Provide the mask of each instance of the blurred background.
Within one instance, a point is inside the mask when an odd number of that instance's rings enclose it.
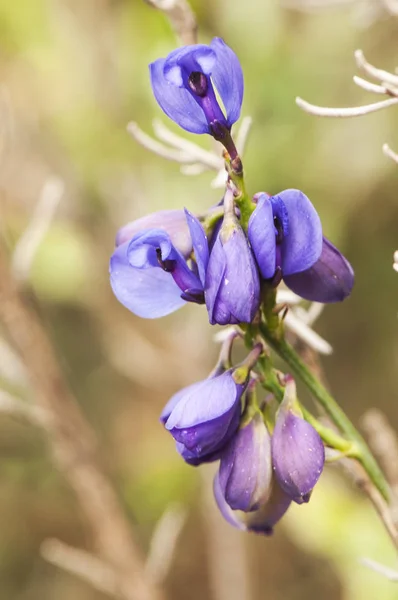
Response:
[[[170,52],[177,44],[167,18],[140,0],[0,0],[0,176],[1,226],[12,248],[30,221],[46,181],[56,175],[66,188],[50,227],[35,256],[26,287],[36,294],[39,310],[59,354],[64,371],[86,417],[97,432],[104,461],[144,553],[161,516],[170,509],[183,526],[164,588],[174,599],[255,600],[297,600],[320,597],[326,600],[389,600],[398,597],[398,587],[358,562],[365,556],[396,567],[394,550],[367,500],[333,468],[327,468],[308,506],[292,507],[270,539],[241,534],[228,527],[214,509],[207,472],[185,465],[176,453],[173,441],[157,421],[163,405],[176,390],[206,376],[218,353],[205,310],[193,305],[159,321],[139,320],[116,301],[108,283],[108,263],[118,227],[155,209],[187,207],[199,213],[218,201],[220,192],[210,188],[211,172],[194,178],[181,175],[178,165],[161,160],[139,146],[125,131],[130,119],[150,133],[152,118],[160,118],[179,133],[161,112],[151,94],[147,63]],[[353,106],[378,100],[352,84],[355,48],[362,48],[369,61],[392,72],[397,64],[398,19],[382,0],[355,0],[335,3],[319,0],[193,0],[201,43],[220,35],[238,53],[245,75],[244,113],[255,120],[244,159],[249,190],[274,193],[289,187],[299,187],[311,198],[321,216],[326,234],[344,252],[357,272],[353,295],[344,304],[326,308],[315,328],[333,345],[334,355],[321,360],[329,386],[355,423],[372,405],[382,409],[397,429],[398,417],[396,374],[398,366],[397,319],[397,275],[392,268],[392,256],[398,245],[398,166],[380,152],[385,141],[398,151],[398,111],[395,107],[354,120],[328,120],[306,115],[295,104],[295,96],[326,106]],[[104,596],[76,578],[46,563],[40,556],[40,544],[48,537],[56,537],[81,548],[89,542],[72,490],[53,466],[44,435],[22,420],[0,414],[0,600],[98,600]],[[1,380],[18,384],[19,366],[3,349],[0,370]],[[198,142],[209,149],[210,140],[202,136]]]

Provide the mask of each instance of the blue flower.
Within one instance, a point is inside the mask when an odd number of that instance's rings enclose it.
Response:
[[[241,398],[247,384],[248,374],[246,369],[244,381],[234,375],[238,369],[232,369],[220,375],[195,383],[180,391],[170,399],[162,413],[161,420],[178,443],[177,448],[181,455],[193,465],[219,457],[217,453],[229,440],[238,428],[241,411]]]
[[[258,271],[255,260],[247,239],[234,213],[233,206],[231,210],[226,206],[230,199],[226,193],[224,204],[226,212],[223,222],[211,251],[206,273],[205,288],[205,299],[210,323],[224,325],[228,324],[251,323],[260,305],[260,283]]]
[[[233,51],[219,38],[214,38],[210,45],[191,45],[173,51],[164,59],[159,59],[150,65],[151,82],[155,98],[164,112],[185,130],[199,134],[208,133],[221,141],[239,118],[243,96],[243,73],[238,59]],[[225,111],[224,113],[217,99],[215,91],[219,94]]]
[[[272,468],[271,459],[271,438],[265,425],[261,414],[257,412],[249,422],[239,429],[222,452],[219,471],[219,482],[221,490],[226,502],[232,509],[247,512],[257,510],[267,501],[271,491]]]
[[[289,380],[286,385],[285,396],[278,412],[274,430],[271,442],[273,467],[280,486],[291,499],[299,504],[309,501],[311,493],[323,470],[325,459],[325,452],[323,443],[319,435],[311,425],[303,419],[296,400],[296,390],[294,380]]]
[[[112,289],[120,302],[135,314],[145,318],[157,318],[168,314],[178,309],[187,301],[204,303],[204,283],[208,257],[208,245],[204,231],[199,222],[189,211],[185,211],[186,227],[181,227],[181,219],[179,214],[180,229],[171,218],[164,226],[165,230],[158,227],[139,231],[130,239],[124,241],[130,231],[135,229],[134,223],[127,226],[120,231],[116,242],[122,242],[116,249],[110,260],[110,277]],[[175,244],[181,245],[186,252],[192,244],[195,251],[196,262],[194,271],[189,267],[184,256]],[[155,225],[159,219],[158,214],[151,218]],[[189,230],[191,245],[187,239],[187,229]],[[150,223],[145,221],[144,226]]]
[[[258,195],[257,206],[249,219],[248,236],[262,277],[276,286],[282,278],[286,285],[305,299],[322,302],[334,302],[342,300],[351,292],[354,280],[353,270],[348,262],[341,254],[323,235],[320,219],[310,200],[299,190],[289,189],[271,197],[263,193]]]

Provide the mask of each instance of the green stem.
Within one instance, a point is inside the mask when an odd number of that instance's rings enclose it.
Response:
[[[370,451],[365,441],[335,400],[313,374],[292,347],[277,330],[271,331],[266,324],[261,323],[258,328],[265,340],[289,366],[294,374],[302,380],[339,430],[351,440],[356,442],[357,447],[356,458],[362,465],[373,483],[385,499],[388,501],[390,493],[389,486],[382,472]]]
[[[310,423],[318,433],[327,446],[340,451],[346,455],[354,458],[358,458],[358,451],[357,444],[342,437],[333,430],[319,422],[317,418],[315,417],[306,409],[300,404],[301,410],[306,421]],[[282,402],[285,389],[280,383],[276,374],[270,363],[270,360],[266,357],[260,357],[258,363],[264,378],[262,382],[263,387],[272,393],[278,403]]]
[[[233,183],[238,194],[235,198],[236,205],[239,207],[241,215],[239,219],[244,230],[247,230],[249,219],[256,206],[251,200],[248,195],[245,186],[244,176],[242,163],[240,161],[240,167],[238,171],[234,169],[234,165],[228,157],[226,157],[226,167],[229,178]]]

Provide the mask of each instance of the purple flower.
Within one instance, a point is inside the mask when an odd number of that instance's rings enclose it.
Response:
[[[198,464],[207,460],[225,445],[238,428],[241,411],[241,397],[246,387],[249,374],[249,369],[234,368],[217,376],[196,383],[181,390],[170,399],[163,411],[161,417],[162,421],[178,443],[177,448],[181,455],[192,464]]]
[[[273,477],[271,485],[271,493],[267,499],[257,510],[249,512],[237,511],[232,510],[226,501],[220,483],[219,473],[214,478],[213,491],[217,505],[221,513],[228,523],[241,530],[254,532],[259,534],[268,535],[272,534],[274,525],[281,519],[291,504],[291,499],[281,488],[277,480]]]
[[[208,258],[208,245],[204,231],[198,220],[189,212],[185,210],[186,226],[181,228],[181,216],[177,215],[180,227],[174,225],[169,213],[162,228],[145,229],[136,233],[130,240],[124,241],[130,231],[135,229],[134,222],[120,231],[116,241],[120,243],[112,256],[110,263],[110,277],[112,289],[119,301],[135,314],[147,318],[154,318],[166,315],[178,309],[187,301],[204,303],[204,281]],[[189,267],[183,254],[172,241],[172,237],[186,252],[189,247],[186,237],[186,227],[188,228],[192,245],[195,251],[196,261],[194,271]],[[152,216],[152,221],[160,216]]]
[[[232,509],[247,512],[257,510],[267,501],[271,491],[272,466],[271,461],[271,439],[261,414],[258,411],[250,422],[239,429],[222,452],[219,471],[219,483],[222,494],[226,502]]]
[[[323,444],[319,435],[311,425],[302,418],[300,409],[297,404],[294,380],[289,380],[286,385],[285,397],[279,409],[271,442],[273,465],[276,477],[281,487],[290,498],[299,504],[309,501],[310,495],[322,472],[325,460],[325,453]]]
[[[210,254],[206,275],[205,286],[205,299],[210,323],[224,325],[228,324],[251,323],[260,305],[260,285],[259,276],[255,260],[247,239],[233,211],[227,210],[222,225]],[[225,203],[229,201],[226,194]]]
[[[349,263],[340,253],[322,234],[322,227],[318,214],[309,199],[299,190],[289,189],[271,197],[263,193],[258,195],[257,206],[249,219],[248,236],[262,276],[276,286],[282,278],[287,286],[306,299],[322,302],[334,302],[342,300],[351,292],[354,280],[353,272]]]
[[[344,300],[351,292],[354,282],[354,272],[349,262],[329,240],[324,237],[323,240],[321,256],[312,267],[303,272],[284,277],[285,284],[293,291],[305,299],[325,303],[336,302]]]
[[[239,119],[243,95],[243,76],[241,66],[234,52],[219,38],[214,38],[210,45],[196,45],[186,46],[173,51],[164,59],[159,59],[150,65],[151,82],[155,98],[166,115],[187,131],[199,134],[208,133],[221,141],[225,135],[229,133],[231,126]],[[225,111],[225,115],[216,97],[215,89],[221,98]]]

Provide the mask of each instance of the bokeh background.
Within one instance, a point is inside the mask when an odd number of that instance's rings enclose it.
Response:
[[[189,178],[180,173],[178,165],[166,162],[140,147],[125,131],[128,120],[135,120],[149,133],[154,116],[167,122],[151,95],[147,64],[175,48],[175,38],[166,17],[139,0],[0,0],[0,178],[1,226],[12,248],[29,222],[48,176],[61,178],[66,189],[51,226],[35,256],[26,289],[35,292],[39,309],[56,347],[69,382],[85,414],[98,434],[103,458],[143,550],[147,551],[158,519],[170,508],[185,520],[165,586],[174,599],[298,600],[310,597],[334,600],[389,600],[398,597],[398,588],[358,562],[364,555],[394,567],[397,560],[387,536],[368,503],[335,469],[327,468],[308,506],[292,508],[270,539],[237,533],[223,523],[210,498],[210,479],[204,471],[187,466],[177,457],[171,437],[159,426],[158,415],[172,392],[208,374],[218,351],[204,310],[193,305],[156,322],[140,320],[115,301],[108,283],[108,262],[118,227],[156,209],[186,206],[199,212],[218,201],[220,192],[210,188],[211,173]],[[356,424],[366,409],[377,405],[398,428],[397,383],[397,275],[392,269],[392,254],[398,246],[398,166],[380,152],[385,141],[398,150],[398,111],[394,108],[354,120],[317,119],[300,111],[293,101],[297,95],[320,105],[350,106],[378,100],[352,84],[355,49],[362,48],[371,62],[392,71],[397,63],[398,18],[389,14],[381,0],[360,0],[328,6],[321,2],[262,0],[193,0],[202,43],[221,35],[238,54],[245,74],[244,114],[253,116],[254,124],[244,159],[249,190],[275,192],[288,187],[299,187],[310,197],[321,215],[325,231],[355,266],[356,282],[353,294],[343,305],[327,307],[316,328],[334,347],[333,355],[321,361],[330,387]],[[81,581],[48,564],[40,557],[39,546],[49,536],[84,548],[89,542],[73,493],[52,464],[45,437],[30,424],[0,414],[0,600],[99,600],[103,596]],[[3,349],[0,368],[1,380],[18,382],[20,371]],[[201,137],[198,142],[210,148],[210,140]]]

